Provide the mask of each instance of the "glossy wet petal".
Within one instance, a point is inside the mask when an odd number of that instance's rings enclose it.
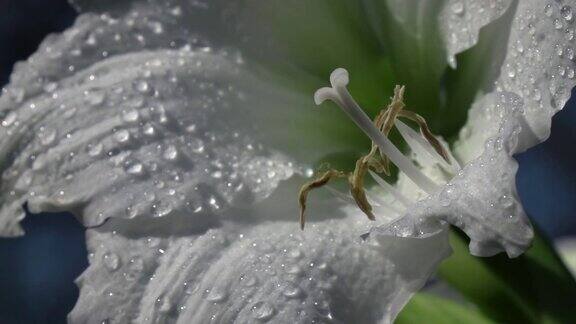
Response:
[[[391,322],[413,292],[419,289],[440,261],[448,255],[450,250],[445,230],[420,237],[390,237],[373,235],[364,242],[359,236],[366,230],[360,217],[355,212],[342,218],[316,222],[303,233],[291,222],[269,222],[245,226],[228,222],[202,233],[189,232],[178,235],[159,236],[159,232],[140,235],[133,233],[134,227],[123,228],[122,224],[108,224],[103,228],[87,232],[91,264],[78,281],[82,291],[79,301],[69,318],[72,323],[91,323],[105,321],[112,323],[135,321],[142,323],[170,322],[181,323],[203,323],[210,320],[221,323],[239,322],[309,323],[314,321],[342,323],[359,322],[366,323]],[[236,210],[230,219],[242,219],[245,212]],[[328,214],[343,213],[335,207]]]
[[[478,42],[480,30],[487,25],[502,16],[509,8],[513,0],[493,0],[487,1],[465,0],[451,0],[445,2],[438,18],[443,39],[446,45],[446,49],[449,63],[455,69],[457,65],[455,55],[464,51],[470,48]]]
[[[570,96],[572,88],[575,84],[574,31],[574,18],[571,13],[576,5],[573,1],[558,2],[554,1],[519,1],[516,7],[510,29],[505,55],[496,80],[490,80],[488,86],[496,91],[503,91],[516,93],[524,103],[524,122],[528,127],[523,127],[516,152],[522,151],[544,140],[549,136],[551,119],[556,112],[563,108]],[[495,125],[491,122],[499,115],[494,113],[491,103],[480,95],[471,109],[468,123],[462,130],[460,136],[460,144],[456,146],[462,160],[468,161],[481,153],[481,144],[495,132],[486,130],[486,125]]]
[[[159,50],[116,56],[96,64],[61,81],[49,91],[23,102],[10,112],[15,119],[2,127],[1,149],[12,154],[4,156],[2,220],[8,234],[18,232],[9,220],[22,211],[21,207],[26,201],[33,212],[63,210],[73,211],[88,226],[98,225],[109,217],[160,217],[173,213],[194,213],[204,209],[218,208],[239,203],[247,204],[266,197],[281,180],[291,177],[295,169],[291,161],[280,153],[267,150],[250,134],[258,132],[249,111],[241,108],[251,105],[241,87],[244,82],[251,82],[249,75],[241,73],[240,67],[224,54],[213,54],[196,51]]]
[[[518,166],[517,162],[512,156],[518,147],[522,127],[527,127],[522,123],[523,117],[522,102],[518,96],[510,93],[497,93],[485,99],[493,105],[494,123],[499,125],[487,127],[486,131],[494,131],[494,135],[486,141],[482,155],[470,161],[452,176],[445,167],[438,163],[431,163],[427,155],[420,152],[413,153],[413,158],[422,168],[423,173],[442,188],[429,195],[417,186],[403,174],[400,174],[397,186],[400,192],[413,203],[406,208],[405,215],[392,223],[377,228],[375,232],[381,235],[397,236],[431,232],[440,228],[447,223],[459,228],[470,238],[470,252],[477,256],[491,256],[504,251],[510,257],[517,257],[529,248],[534,234],[532,227],[524,211],[516,190],[515,178]]]

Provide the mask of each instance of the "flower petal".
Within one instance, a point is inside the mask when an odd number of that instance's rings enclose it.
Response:
[[[496,87],[501,91],[514,92],[521,96],[524,101],[526,119],[531,131],[536,137],[518,149],[523,150],[544,140],[549,136],[552,115],[563,108],[570,96],[572,87],[576,84],[575,78],[574,35],[574,19],[572,11],[576,1],[519,1],[508,44],[507,55],[503,64],[500,77],[496,82]]]
[[[515,93],[523,99],[525,113],[522,117],[527,126],[522,128],[519,144],[514,153],[520,152],[546,139],[549,135],[552,116],[565,105],[575,84],[574,25],[573,8],[576,4],[572,1],[561,2],[553,1],[538,1],[519,1],[511,24],[505,56],[501,65],[499,76],[488,85],[496,91],[501,91]],[[486,131],[487,122],[494,119],[493,113],[483,96],[479,96],[477,102],[471,107],[468,123],[462,130],[460,136],[460,144],[456,144],[460,159],[468,161],[480,155],[482,151],[481,144],[495,133],[491,131]]]
[[[29,100],[10,112],[15,120],[1,129],[0,148],[12,154],[5,157],[2,185],[3,201],[0,219],[12,226],[5,228],[8,234],[15,234],[14,224],[10,221],[26,200],[32,212],[60,210],[73,211],[88,226],[98,225],[111,216],[132,218],[137,216],[160,217],[172,213],[192,214],[206,208],[216,208],[263,199],[275,188],[278,182],[292,176],[295,167],[290,160],[279,153],[266,150],[249,135],[255,126],[248,110],[241,111],[251,103],[244,99],[241,84],[247,81],[254,85],[249,76],[241,73],[239,67],[223,54],[214,55],[195,51],[178,51],[169,50],[138,53],[110,58],[59,82],[57,89]]]
[[[430,221],[435,219],[447,222],[459,228],[467,234],[470,239],[470,252],[477,256],[490,256],[505,251],[511,258],[521,254],[530,246],[534,233],[529,221],[525,214],[516,190],[515,178],[518,166],[512,155],[520,144],[522,127],[528,127],[522,123],[523,119],[522,101],[517,95],[509,93],[497,93],[485,96],[484,101],[492,119],[486,121],[484,131],[495,133],[484,145],[483,153],[478,157],[470,161],[437,193],[417,203],[416,207],[409,213],[410,219],[401,221],[400,225],[403,230],[412,232],[423,231],[422,226],[433,226]],[[424,171],[437,177],[442,173],[429,167]],[[400,186],[406,187],[406,180],[403,176],[400,180]],[[500,125],[495,128],[493,124]]]
[[[89,226],[97,225],[110,216],[134,217],[140,214],[155,215],[220,207],[224,204],[262,198],[282,179],[290,177],[296,165],[269,146],[287,153],[300,162],[313,163],[327,154],[355,148],[353,136],[332,119],[311,109],[312,98],[274,85],[272,79],[258,80],[239,54],[229,49],[219,49],[191,32],[183,9],[175,4],[153,5],[143,2],[136,2],[100,15],[89,13],[80,16],[73,27],[61,35],[53,35],[45,40],[38,51],[27,61],[18,65],[0,99],[0,170],[3,174],[0,199],[0,233],[11,236],[23,233],[16,223],[25,216],[20,206],[28,200],[31,210],[73,210]]]
[[[430,211],[441,215],[441,219],[459,227],[471,238],[470,251],[473,255],[482,256],[491,256],[505,250],[509,257],[515,257],[523,253],[530,246],[534,233],[530,223],[524,211],[516,190],[516,173],[519,165],[511,155],[517,150],[521,129],[526,126],[522,122],[522,100],[513,94],[500,93],[495,95],[496,109],[505,112],[497,134],[486,142],[484,151],[480,157],[467,164],[463,169],[444,189],[436,198],[438,202],[438,209]]]
[[[456,60],[455,55],[464,51],[475,45],[478,41],[479,33],[482,28],[503,15],[510,6],[513,0],[493,0],[487,1],[465,0],[450,0],[445,2],[439,16],[439,20],[442,37],[446,45],[449,64],[456,69]]]
[[[268,222],[253,226],[240,226],[228,223],[204,233],[184,233],[174,236],[138,235],[115,221],[108,223],[102,228],[88,231],[88,241],[92,264],[78,280],[81,290],[80,300],[68,319],[74,323],[88,323],[106,321],[110,323],[137,322],[141,323],[172,322],[178,323],[231,322],[245,323],[261,321],[306,323],[331,320],[337,323],[371,323],[392,321],[414,291],[420,288],[439,262],[448,255],[450,250],[445,230],[421,238],[369,237],[365,242],[360,237],[364,223],[356,212],[348,216],[314,223],[303,232],[292,222]],[[331,217],[340,212],[334,208],[322,210]],[[228,219],[242,219],[246,216],[236,215]],[[237,214],[251,211],[231,211]]]

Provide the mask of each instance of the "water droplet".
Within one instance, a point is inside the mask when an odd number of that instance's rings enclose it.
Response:
[[[331,312],[329,303],[326,301],[322,301],[320,302],[315,302],[314,305],[318,314],[328,319],[332,319],[332,317],[333,317]]]
[[[558,30],[562,28],[563,28],[564,25],[563,24],[561,20],[559,19],[554,19],[554,28]]]
[[[242,275],[240,278],[240,280],[244,286],[248,287],[252,287],[257,284],[257,281],[256,277],[250,274],[245,274],[247,275]]]
[[[172,310],[173,306],[168,297],[164,297],[166,298],[159,298],[157,301],[160,305],[159,311],[162,313],[168,313]]]
[[[575,72],[574,68],[573,68],[569,66],[566,69],[566,75],[569,79],[573,79],[575,76]]]
[[[213,288],[205,291],[205,299],[211,302],[218,303],[225,301],[227,297],[227,293],[223,288],[215,287]]]
[[[127,142],[130,138],[130,134],[128,130],[123,129],[123,130],[118,131],[114,134],[114,138],[120,143],[122,143]]]
[[[136,87],[137,91],[141,92],[142,93],[146,93],[150,91],[150,87],[148,83],[149,82],[143,81],[139,81],[138,83],[137,81]]]
[[[127,173],[132,174],[139,175],[137,174],[142,174],[143,170],[143,165],[140,163],[132,163],[127,169]]]
[[[154,217],[161,217],[165,216],[169,214],[173,211],[173,207],[171,203],[167,201],[160,201],[152,205],[152,209]]]
[[[566,21],[570,21],[573,19],[573,15],[572,10],[570,6],[563,6],[560,11],[560,12],[562,16]]]
[[[551,17],[553,12],[553,8],[552,8],[551,4],[546,4],[544,8],[544,12],[546,16]]]
[[[542,98],[541,91],[538,89],[534,89],[533,92],[533,97],[535,101],[540,101]]]
[[[153,136],[155,133],[155,128],[149,123],[148,123],[143,126],[143,133],[148,136]]]
[[[11,125],[15,122],[17,118],[17,114],[14,112],[9,112],[1,123],[2,126],[7,127]]]
[[[98,144],[88,144],[88,154],[93,157],[100,155],[103,149],[103,145],[100,143],[96,143]]]
[[[38,135],[40,142],[43,146],[47,146],[53,143],[55,139],[57,134],[56,130],[48,128],[41,127],[39,132]]]
[[[303,271],[301,267],[297,265],[293,265],[291,266],[286,268],[286,272],[289,274],[298,275],[303,273]]]
[[[516,72],[515,68],[508,64],[507,63],[506,70],[507,68],[507,73],[508,77],[513,78],[515,78],[516,74]]]
[[[106,268],[110,271],[114,271],[118,269],[120,264],[120,260],[118,256],[114,253],[107,253],[103,255],[103,262]]]
[[[256,303],[252,306],[253,317],[258,320],[262,321],[266,321],[270,319],[275,315],[275,308],[268,303],[263,301],[261,301]]]
[[[293,299],[301,297],[302,291],[300,288],[300,287],[293,283],[288,283],[284,288],[283,292],[282,292],[285,297]]]
[[[199,139],[194,139],[189,143],[189,147],[190,145],[192,151],[196,153],[202,153],[204,150],[205,149],[203,141]]]
[[[464,5],[462,1],[457,1],[451,5],[452,12],[457,15],[463,15],[464,11]]]
[[[105,96],[104,92],[87,91],[83,94],[85,94],[85,99],[88,104],[94,107],[101,105],[104,101],[105,100]]]
[[[288,253],[288,257],[289,257],[293,259],[298,259],[302,257],[303,255],[302,251],[298,248],[295,248]]]
[[[159,22],[150,22],[150,27],[155,34],[161,34],[164,32],[164,28],[162,24]]]
[[[175,160],[178,156],[178,152],[177,148],[173,145],[169,145],[165,150],[163,154],[164,159],[169,160]]]
[[[514,202],[514,201],[511,196],[506,195],[502,195],[499,199],[499,204],[504,208],[509,208],[513,206]]]
[[[139,118],[139,113],[138,111],[134,109],[129,109],[131,110],[125,110],[122,112],[122,116],[123,120],[130,123],[133,122],[137,121]]]

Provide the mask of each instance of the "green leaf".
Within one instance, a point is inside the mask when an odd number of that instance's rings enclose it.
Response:
[[[559,257],[550,243],[537,231],[533,246],[523,255],[515,259],[510,259],[506,256],[501,254],[490,258],[480,258],[470,255],[468,251],[468,241],[462,233],[454,231],[451,236],[451,243],[455,253],[440,266],[439,275],[454,288],[458,290],[467,300],[476,304],[481,311],[494,320],[499,322],[516,323],[567,323],[574,322],[576,306],[576,282]]]
[[[367,17],[376,33],[383,52],[389,57],[394,74],[398,83],[406,86],[406,101],[408,109],[417,112],[427,119],[432,129],[438,133],[441,129],[441,118],[436,118],[442,104],[441,99],[441,80],[447,65],[445,51],[439,30],[438,15],[444,3],[443,0],[418,1],[410,0],[395,1],[377,0],[363,0]]]
[[[357,0],[310,0],[242,0],[232,13],[240,23],[237,32],[240,47],[247,56],[247,61],[260,76],[271,83],[293,91],[308,99],[289,111],[281,111],[287,130],[291,131],[284,147],[286,151],[309,151],[321,146],[333,148],[335,152],[363,152],[369,148],[369,140],[340,109],[330,102],[316,108],[313,99],[314,92],[321,87],[329,86],[329,74],[338,67],[346,68],[351,74],[350,91],[361,106],[374,116],[388,101],[396,84],[389,59],[381,50],[374,34],[365,19],[363,10]],[[312,113],[301,114],[302,109]]]
[[[460,324],[464,323],[469,324],[486,324],[495,323],[477,310],[440,297],[425,293],[417,293],[405,307],[399,315],[395,322],[397,324],[408,324],[419,323],[436,324]]]

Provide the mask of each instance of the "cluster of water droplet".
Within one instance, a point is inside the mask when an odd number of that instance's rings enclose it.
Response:
[[[84,217],[86,225],[95,225],[112,216],[133,218],[139,216],[163,217],[176,211],[186,214],[212,212],[230,204],[254,202],[269,195],[279,182],[292,176],[293,164],[281,155],[266,151],[250,134],[254,127],[249,119],[243,91],[235,86],[244,78],[241,57],[236,53],[213,49],[183,28],[178,27],[183,11],[177,7],[162,7],[159,13],[146,7],[139,11],[131,11],[125,16],[84,14],[64,35],[49,37],[28,61],[19,65],[0,99],[0,152],[11,152],[2,159],[2,190],[7,193],[0,198],[3,208],[0,218],[13,219],[23,203],[28,200],[31,210],[70,210]]]
[[[571,88],[576,84],[575,77],[575,32],[573,8],[563,1],[521,1],[518,6],[516,17],[512,24],[511,35],[506,58],[503,65],[500,78],[497,83],[497,90],[514,92],[521,96],[525,103],[525,109],[528,123],[540,140],[546,138],[549,133],[551,116],[564,106],[570,95]]]
[[[80,279],[81,295],[78,303],[71,315],[73,319],[88,319],[110,323],[133,321],[145,323],[168,322],[185,319],[190,322],[210,320],[214,322],[284,322],[288,320],[305,323],[330,323],[333,319],[377,321],[400,290],[392,283],[403,284],[403,273],[398,273],[390,257],[369,246],[348,229],[356,225],[329,221],[327,226],[311,225],[307,232],[301,232],[290,224],[273,224],[236,230],[222,229],[210,230],[199,236],[160,238],[127,238],[123,233],[90,231],[89,240],[91,267]],[[353,301],[357,308],[347,307]],[[363,267],[369,262],[371,267]],[[102,314],[101,309],[109,310]]]

